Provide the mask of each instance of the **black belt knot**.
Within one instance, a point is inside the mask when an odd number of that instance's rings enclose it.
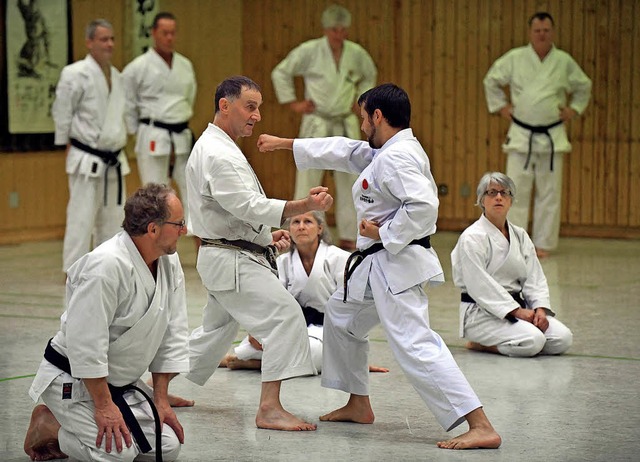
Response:
[[[135,390],[142,394],[149,404],[153,413],[155,426],[156,462],[162,462],[162,434],[160,418],[156,407],[150,396],[144,391],[135,385],[131,384],[119,387],[108,384],[109,389],[114,403],[119,409],[127,426],[131,432],[139,447],[142,453],[148,453],[152,449],[139,423],[135,417],[129,405],[124,398],[124,392],[131,390]],[[72,376],[69,359],[60,353],[52,347],[50,338],[44,353],[44,358],[53,365]]]
[[[245,250],[260,256],[264,256],[267,260],[272,268],[277,271],[277,265],[276,261],[277,255],[277,249],[272,244],[265,247],[246,240],[228,240],[223,238],[217,239],[213,239],[201,238],[201,246],[209,246],[223,248],[228,248],[236,250]]]
[[[343,303],[346,303],[348,291],[348,281],[357,267],[359,266],[366,257],[384,249],[383,243],[375,243],[366,249],[353,251],[347,260],[345,267],[343,288],[344,290]],[[425,248],[430,248],[430,236],[425,236],[425,237],[411,241],[408,245],[419,245]]]
[[[529,142],[529,148],[524,168],[526,170],[529,164],[532,151],[532,142],[534,134],[542,134],[547,136],[550,142],[551,146],[550,171],[553,171],[553,161],[555,152],[553,140],[548,130],[562,124],[563,122],[561,119],[551,124],[542,126],[538,126],[530,125],[526,123],[519,120],[512,115],[511,118],[515,124],[530,131]]]
[[[185,130],[188,126],[188,121],[184,122],[176,123],[167,123],[159,121],[153,120],[152,122],[150,118],[139,118],[139,123],[150,125],[167,130],[173,133],[179,133]]]
[[[98,157],[107,165],[107,169],[105,170],[104,183],[104,205],[107,205],[107,189],[108,169],[115,166],[118,179],[118,205],[122,205],[122,191],[123,187],[122,182],[122,178],[121,165],[118,159],[119,154],[122,149],[115,151],[109,151],[99,150],[83,143],[76,139],[72,138],[70,140],[71,145],[83,151]]]
[[[526,308],[526,303],[520,292],[509,292],[513,299],[518,303],[521,308]],[[461,302],[470,303],[477,303],[468,293],[462,292],[461,295]],[[509,313],[505,318],[506,319],[513,323],[517,322],[517,318]]]

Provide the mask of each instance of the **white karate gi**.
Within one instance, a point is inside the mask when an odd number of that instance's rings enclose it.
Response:
[[[299,137],[304,138],[334,136],[345,136],[355,139],[360,139],[359,119],[353,112],[352,108],[360,95],[374,86],[376,82],[377,70],[372,59],[365,49],[356,43],[345,40],[339,65],[336,65],[327,37],[323,37],[304,42],[289,53],[286,58],[275,67],[272,73],[272,80],[279,104],[286,104],[296,101],[294,76],[302,76],[304,80],[304,97],[314,102],[316,109],[314,113],[302,115]],[[357,233],[357,224],[355,220],[355,212],[350,194],[356,176],[346,172],[335,172],[333,177],[336,187],[336,218],[338,234],[341,239],[353,240]],[[324,172],[320,170],[308,170],[296,173],[296,185],[294,198],[302,198],[307,196],[311,188],[321,184]]]
[[[297,250],[280,255],[277,260],[279,278],[283,285],[295,298],[301,307],[312,308],[324,314],[326,302],[343,281],[345,265],[350,253],[321,241],[316,253],[311,273],[307,275]],[[321,325],[308,324],[307,331],[309,339],[311,356],[314,366],[319,373],[322,369],[323,329]],[[262,360],[262,351],[254,348],[246,337],[234,351],[237,357],[242,360],[257,359]]]
[[[198,252],[197,269],[208,292],[208,302],[204,309],[202,326],[195,329],[190,336],[190,372],[186,378],[202,386],[215,370],[235,338],[240,324],[263,345],[262,381],[274,381],[315,373],[309,354],[309,346],[302,312],[297,302],[279,281],[265,257],[248,252],[202,245]],[[252,168],[235,142],[223,130],[211,123],[195,145],[186,167],[188,194],[191,211],[189,227],[195,236],[211,239],[246,240],[262,246],[268,246],[272,240],[271,228],[280,226],[286,201],[267,198]]]
[[[135,149],[141,182],[145,184],[151,182],[170,184],[169,167],[171,152],[175,154],[173,170],[173,177],[183,198],[186,193],[185,167],[192,144],[192,132],[187,128],[179,133],[173,133],[163,128],[153,126],[152,121],[158,121],[170,124],[187,122],[192,118],[197,85],[193,66],[189,59],[174,51],[171,68],[166,62],[152,47],[146,53],[134,59],[123,71],[124,84],[127,92],[126,121],[129,133],[136,133]],[[187,200],[183,200],[186,218],[188,214]],[[138,121],[146,118],[152,122],[144,125]]]
[[[549,292],[546,278],[535,252],[535,247],[524,229],[509,223],[509,241],[498,228],[483,215],[462,233],[451,255],[453,278],[454,284],[473,298],[477,303],[460,302],[460,336],[486,346],[496,346],[501,354],[512,356],[533,356],[537,354],[563,354],[572,345],[572,333],[567,327],[555,318],[555,314],[550,308]],[[529,309],[544,307],[550,325],[544,333],[532,324],[522,320],[513,323],[504,317],[519,306],[509,293],[521,293]]]
[[[378,150],[371,149],[367,142],[338,137],[321,139],[295,139],[293,147],[297,167],[301,169],[310,167],[331,168],[361,173],[353,188],[353,196],[359,221],[365,219],[380,223],[380,234],[384,249],[365,258],[349,280],[347,303],[343,303],[343,290],[340,286],[327,303],[325,317],[322,385],[358,395],[369,395],[368,352],[368,331],[381,322],[395,358],[421,397],[444,428],[450,430],[463,422],[465,415],[482,405],[463,375],[441,337],[429,327],[427,296],[421,286],[425,281],[435,284],[445,281],[436,252],[418,245],[408,245],[412,241],[435,233],[438,205],[436,184],[431,174],[428,157],[410,128],[397,133]],[[360,235],[357,241],[358,249],[369,248],[375,241]]]
[[[488,108],[491,113],[496,112],[509,103],[502,87],[509,86],[514,116],[519,120],[533,126],[548,125],[559,120],[559,108],[567,105],[568,94],[572,95],[569,106],[580,115],[586,109],[590,97],[591,81],[568,53],[553,47],[545,58],[541,61],[531,44],[511,50],[494,62],[483,80]],[[529,167],[524,170],[529,148],[530,131],[512,122],[502,148],[507,154],[507,164],[506,173],[515,183],[519,199],[513,202],[508,219],[514,224],[527,229],[529,216],[529,205],[534,179],[536,188],[532,236],[536,247],[551,251],[557,247],[560,225],[560,215],[562,195],[563,153],[571,151],[564,124],[549,129],[555,151],[553,171],[550,170],[551,145],[547,135],[533,134],[532,153]]]
[[[94,447],[98,431],[94,414],[95,407],[82,379],[106,377],[110,385],[121,386],[132,383],[144,389],[145,385],[140,378],[146,370],[158,373],[188,373],[188,331],[184,275],[177,254],[159,257],[156,281],[129,235],[122,231],[80,259],[69,269],[66,290],[67,308],[61,319],[61,328],[52,341],[52,346],[69,359],[73,377],[57,368],[46,360],[42,361],[29,392],[34,401],[41,398],[62,426],[58,434],[60,449],[66,454],[79,460],[154,460],[155,443],[154,422],[150,407],[139,393],[130,390],[124,395],[152,447],[152,451],[141,455],[136,444],[118,454],[114,449],[110,455],[105,452],[105,443],[99,448]],[[170,426],[165,424],[163,428],[163,453],[166,460],[176,460],[181,444]],[[69,398],[63,398],[63,384],[72,384]]]
[[[52,107],[52,114],[55,124],[55,145],[66,145],[73,138],[95,149],[106,151],[116,151],[126,146],[126,131],[124,118],[125,96],[119,71],[111,65],[111,89],[99,65],[90,54],[84,59],[64,67],[56,88],[56,97]],[[120,230],[124,214],[123,206],[126,189],[124,178],[130,171],[125,152],[121,151],[118,159],[121,165],[122,177],[122,197],[118,198],[118,175],[114,166],[107,170],[107,204],[104,203],[105,173],[107,165],[98,157],[70,145],[66,159],[66,172],[68,176],[70,198],[67,206],[66,225],[63,249],[63,272],[67,270],[76,260],[91,250],[91,243],[96,246],[115,235]]]

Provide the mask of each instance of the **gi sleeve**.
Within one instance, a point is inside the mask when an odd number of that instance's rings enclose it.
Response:
[[[162,373],[189,373],[188,324],[184,274],[178,256],[175,254],[170,257],[171,263],[167,266],[172,270],[174,284],[168,299],[168,308],[171,314],[165,335],[156,354],[149,367],[149,372]]]
[[[303,75],[309,65],[311,58],[311,50],[307,44],[303,43],[291,51],[284,60],[281,61],[273,70],[271,76],[277,99],[280,104],[287,104],[298,100],[295,93],[294,76]]]
[[[521,252],[524,257],[527,271],[527,277],[522,286],[522,293],[528,307],[533,308],[544,307],[549,315],[555,315],[550,308],[550,301],[548,284],[541,265],[535,251],[535,247],[528,234],[524,233],[519,235]]]
[[[490,255],[490,243],[487,235],[466,235],[461,235],[455,250],[452,254],[452,265],[456,274],[462,281],[467,293],[474,299],[479,306],[495,316],[502,319],[510,312],[519,307],[518,303],[514,300],[506,289],[499,284],[486,270]]]
[[[508,104],[508,100],[503,88],[510,84],[511,78],[513,71],[513,61],[509,52],[494,62],[490,68],[483,81],[488,109],[490,113],[495,113]]]
[[[592,84],[592,82],[576,62],[571,57],[570,59],[567,71],[568,74],[569,90],[571,94],[571,100],[570,107],[575,110],[578,114],[582,114],[585,110],[590,99]]]
[[[315,138],[295,139],[293,143],[293,152],[296,165],[299,170],[314,169],[320,169],[333,170],[357,174],[361,173],[373,160],[375,150],[369,147],[368,142],[342,137],[330,137],[328,138]]]
[[[131,134],[135,134],[139,124],[139,112],[138,89],[139,82],[137,76],[137,70],[138,66],[136,61],[133,61],[126,66],[122,73],[122,79],[126,97],[125,110],[125,121],[128,133]]]
[[[367,50],[362,49],[360,64],[360,67],[363,77],[358,83],[357,86],[356,99],[365,92],[372,88],[376,85],[377,75],[377,69],[372,58],[366,51]]]
[[[56,88],[56,97],[52,107],[52,114],[55,126],[55,134],[54,143],[57,145],[65,145],[69,143],[71,127],[73,116],[77,109],[83,94],[83,78],[67,66],[62,70],[60,79]]]

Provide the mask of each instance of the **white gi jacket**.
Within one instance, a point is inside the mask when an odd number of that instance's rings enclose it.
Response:
[[[559,107],[567,105],[567,94],[571,95],[570,107],[579,114],[583,113],[589,102],[591,87],[591,81],[580,67],[569,54],[553,46],[542,62],[531,44],[512,49],[494,62],[483,81],[488,108],[491,113],[496,112],[508,103],[503,87],[508,85],[510,89],[510,96],[513,107],[513,115],[519,120],[530,125],[549,125],[559,120]],[[530,131],[515,124],[511,123],[503,148],[504,152],[528,152]],[[562,124],[548,130],[553,140],[555,152],[569,152],[571,148],[566,132],[565,126]],[[533,135],[532,152],[550,152],[551,146],[548,138],[543,135]]]
[[[319,139],[295,139],[293,146],[294,156],[298,168],[302,170],[310,168],[330,169],[360,174],[352,189],[358,223],[363,219],[379,222],[381,241],[385,249],[367,257],[355,271],[349,282],[349,296],[357,300],[363,300],[373,257],[379,260],[392,294],[396,294],[423,282],[440,283],[444,281],[443,271],[434,248],[427,249],[418,245],[407,245],[412,241],[435,233],[438,207],[439,203],[436,185],[431,173],[429,159],[410,128],[398,132],[379,149],[372,149],[367,142],[338,137]],[[356,247],[364,250],[376,242],[359,234]]]
[[[547,281],[535,252],[534,244],[524,229],[508,222],[510,241],[483,215],[463,232],[451,254],[453,281],[456,287],[467,293],[484,309],[499,318],[503,318],[510,312],[520,306],[511,296],[510,292],[521,293],[528,308],[544,307],[549,315],[555,315],[551,309]],[[466,309],[475,306],[471,303],[460,303],[460,335],[464,337],[464,321]]]
[[[107,86],[107,81],[99,65],[91,55],[87,55],[84,59],[64,67],[56,88],[56,97],[52,107],[52,114],[55,124],[55,145],[67,145],[73,137],[82,143],[98,150],[115,151],[122,149],[126,144],[126,130],[124,118],[125,104],[125,94],[120,73],[115,67],[111,66],[111,89]],[[66,174],[79,174],[89,177],[102,177],[107,166],[98,158],[71,145],[66,158]],[[126,175],[130,171],[126,156],[122,150],[118,158],[121,165],[122,174]]]
[[[222,129],[210,123],[193,148],[186,167],[188,197],[190,213],[188,227],[197,237],[212,239],[245,240],[263,246],[269,245],[272,241],[271,227],[280,227],[286,201],[267,198],[253,169],[235,142]],[[197,265],[203,280],[210,281],[209,290],[229,290],[237,288],[236,274],[238,251],[213,247],[200,248],[200,255],[206,255],[215,258],[215,265]],[[260,263],[268,265],[267,261],[249,253],[245,253]]]
[[[305,99],[313,100],[316,110],[313,114],[303,114],[299,137],[321,137],[346,134],[350,138],[359,139],[360,135],[358,118],[352,111],[353,105],[360,95],[374,86],[376,82],[377,70],[372,59],[365,49],[356,43],[345,40],[339,65],[336,66],[327,36],[307,41],[296,47],[272,70],[272,79],[278,102],[285,105],[296,100],[294,76],[304,77],[304,89]]]
[[[172,133],[165,129],[148,124],[139,124],[139,120],[145,118],[170,124],[186,122],[192,117],[197,85],[192,63],[184,55],[174,52],[171,68],[154,49],[150,48],[146,53],[136,58],[124,68],[123,75],[127,95],[126,118],[127,130],[132,134],[137,132],[136,145],[135,149],[137,153],[144,152],[153,155],[170,155],[172,144],[176,155],[190,153],[192,139],[191,132],[188,128],[179,133]]]
[[[320,312],[324,313],[327,300],[335,292],[337,287],[343,285],[343,280],[345,265],[350,253],[321,241],[316,253],[311,273],[307,275],[297,249],[280,255],[277,259],[278,272],[279,278],[285,287],[294,297],[302,307],[312,308]]]
[[[73,378],[106,378],[115,387],[137,382],[145,371],[161,373],[185,373],[189,371],[188,330],[184,274],[177,254],[160,256],[155,280],[129,235],[123,231],[77,261],[69,270],[66,290],[67,308],[61,318],[61,328],[52,341],[53,348],[69,358]],[[43,359],[29,393],[36,402],[40,395],[62,371]],[[73,384],[72,397],[73,401],[85,401],[91,398],[82,381],[78,380]]]

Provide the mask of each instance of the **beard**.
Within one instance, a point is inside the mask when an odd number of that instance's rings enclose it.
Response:
[[[381,147],[382,146],[378,146],[374,139],[377,132],[376,128],[372,124],[372,129],[371,133],[368,137],[368,142],[370,147],[374,149],[377,149]]]

